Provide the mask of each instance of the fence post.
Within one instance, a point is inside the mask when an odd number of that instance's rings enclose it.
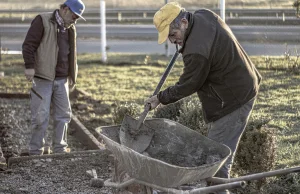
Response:
[[[220,0],[220,14],[221,18],[225,21],[225,0]]]
[[[118,12],[117,16],[118,14],[118,20],[119,22],[122,21],[122,12]]]
[[[100,0],[100,4],[101,20],[101,50],[102,62],[106,63],[107,59],[106,46],[107,48],[106,37],[106,20],[105,16],[106,18],[105,9],[105,2],[104,0]]]
[[[147,12],[143,12],[143,18],[147,18]]]

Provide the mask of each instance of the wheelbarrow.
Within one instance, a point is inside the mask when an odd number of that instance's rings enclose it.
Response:
[[[104,180],[96,178],[91,180],[91,184],[120,189],[127,187],[132,184],[139,184],[157,190],[169,193],[180,194],[184,194],[209,193],[229,189],[246,186],[245,181],[253,180],[276,175],[300,171],[300,167],[245,176],[237,178],[229,179],[216,178],[214,176],[222,166],[230,155],[232,151],[227,146],[214,141],[176,122],[167,119],[157,118],[145,120],[144,124],[153,129],[154,129],[154,135],[149,146],[143,153],[139,153],[125,146],[120,144],[119,136],[120,130],[120,125],[99,127],[97,131],[99,135],[103,140],[118,162],[128,174],[130,178],[123,182],[114,182],[110,179]],[[208,181],[219,185],[192,187],[184,186],[190,183],[203,181],[202,180]]]

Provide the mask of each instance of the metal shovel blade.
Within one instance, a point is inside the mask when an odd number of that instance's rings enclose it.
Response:
[[[119,136],[121,145],[124,145],[140,153],[144,152],[150,144],[151,141],[154,134],[154,130],[146,125],[147,124],[142,123],[138,130],[137,127],[139,121],[135,119],[128,115],[125,115],[125,116],[120,127],[120,134]]]
[[[154,130],[150,128],[145,125],[144,121],[151,107],[151,104],[147,104],[144,109],[144,111],[140,116],[139,120],[137,120],[127,115],[124,118],[121,125],[120,130],[120,143],[140,153],[141,153],[146,150],[150,143],[154,134]],[[152,96],[157,95],[165,81],[171,70],[179,54],[177,44],[176,47],[176,51],[160,80]]]

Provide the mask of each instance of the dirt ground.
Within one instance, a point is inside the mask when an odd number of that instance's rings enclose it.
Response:
[[[12,99],[0,98],[0,144],[2,148],[4,156],[9,160],[9,169],[5,171],[0,171],[0,194],[27,193],[45,193],[90,194],[94,193],[107,194],[113,193],[112,188],[107,187],[99,188],[91,187],[90,182],[92,177],[88,175],[87,171],[95,169],[99,178],[105,180],[112,178],[114,169],[111,155],[107,150],[103,151],[98,150],[94,151],[90,150],[82,144],[73,135],[74,129],[70,128],[68,135],[68,143],[72,153],[66,154],[47,155],[31,157],[25,156],[19,157],[27,148],[31,136],[30,123],[30,118],[29,99]],[[173,136],[174,141],[167,141],[171,136],[167,129],[162,133],[163,126],[160,126],[160,135],[153,138],[153,142],[161,142],[149,146],[148,153],[151,157],[164,161],[171,164],[186,167],[198,166],[208,162],[211,158],[200,153],[195,154],[195,149],[202,150],[194,147],[195,143],[190,136],[190,147],[185,144],[178,144],[178,136]],[[93,128],[105,125],[111,124],[109,120],[88,120],[87,111],[93,111],[97,110],[102,113],[110,113],[108,105],[103,105],[99,102],[79,95],[72,103],[73,112],[88,129],[92,132]],[[50,147],[53,131],[47,130],[46,144]],[[203,160],[191,157],[191,161],[186,160],[189,153],[198,157],[203,156]],[[161,149],[155,149],[156,145],[166,145]],[[183,149],[191,150],[186,153],[180,154]],[[52,128],[52,122],[50,122],[49,130]],[[221,157],[217,155],[217,161]],[[201,164],[194,162],[199,160]],[[132,192],[123,191],[128,194]],[[167,151],[172,149],[173,152]],[[86,103],[79,103],[84,101]]]
[[[5,156],[7,158],[14,156],[19,156],[22,152],[26,152],[28,148],[28,143],[30,140],[31,134],[30,123],[30,119],[29,99],[10,99],[0,98],[0,119],[1,117],[0,125],[0,143]],[[71,133],[75,130],[71,128],[69,130],[68,141],[69,147],[74,151],[80,151],[88,149],[78,141]],[[51,119],[49,125],[45,141],[46,141],[46,145],[51,147],[53,131],[51,130],[52,126]]]
[[[98,151],[93,153],[84,153],[72,155],[73,154],[60,154],[60,157],[51,157],[50,154],[48,158],[35,158],[25,161],[13,163],[10,169],[0,173],[0,194],[31,193],[43,193],[52,194],[56,193],[59,194],[63,193],[68,194],[77,194],[81,193],[90,194],[95,193],[104,194],[108,194],[112,193],[110,188],[107,187],[101,188],[90,187],[90,181],[92,177],[88,175],[87,171],[90,170],[95,169],[99,178],[106,180],[106,179],[110,178],[111,170],[110,163],[107,153],[102,153]]]
[[[12,163],[9,169],[5,171],[0,171],[0,194],[19,193],[95,193],[100,193],[107,194],[111,193],[110,188],[92,188],[89,184],[91,178],[85,171],[95,169],[99,177],[105,180],[111,177],[111,168],[107,153],[99,153],[101,152],[90,153],[85,146],[80,143],[72,134],[73,129],[69,129],[68,142],[71,152],[70,154],[62,154],[61,158],[53,155],[46,155],[21,162],[19,161]],[[29,99],[8,99],[0,98],[0,142],[5,158],[7,159],[20,156],[27,149],[31,134],[30,129],[30,120]],[[52,131],[48,129],[48,134],[46,140],[46,144],[51,146],[51,141]],[[51,121],[49,128],[51,130]],[[72,155],[79,152],[80,154]]]

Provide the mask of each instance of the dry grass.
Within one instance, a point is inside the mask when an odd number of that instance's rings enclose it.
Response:
[[[229,8],[288,8],[292,8],[292,3],[293,5],[294,0],[226,0],[226,6]],[[1,9],[24,9],[37,8],[54,9],[58,7],[58,5],[64,2],[64,0],[53,0],[47,1],[35,0],[31,0],[30,3],[26,3],[22,0],[1,0],[0,5]],[[161,7],[165,2],[165,0],[156,1],[132,0],[107,0],[106,4],[108,8],[138,8],[155,9]],[[203,7],[210,8],[217,8],[220,0],[175,0],[183,6],[187,8],[199,8]],[[85,3],[87,8],[96,8],[100,7],[100,0],[83,0]]]

